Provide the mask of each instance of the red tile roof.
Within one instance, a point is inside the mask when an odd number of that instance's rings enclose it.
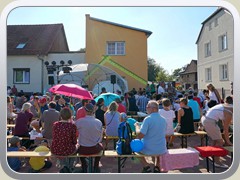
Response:
[[[39,54],[46,55],[50,52],[54,42],[58,39],[61,35],[65,42],[65,46],[61,46],[58,50],[62,52],[67,52],[69,51],[65,34],[63,24],[44,24],[42,25],[8,25],[7,28],[7,51],[8,55],[35,55]],[[21,43],[26,43],[25,47],[23,48],[15,48]]]

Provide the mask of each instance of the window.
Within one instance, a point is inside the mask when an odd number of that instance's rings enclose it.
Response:
[[[219,36],[219,51],[223,51],[227,49],[227,35],[225,34],[221,36]]]
[[[211,68],[206,68],[205,71],[206,82],[212,81],[211,70]]]
[[[12,70],[14,71],[14,77],[13,75],[14,79],[14,83],[23,83],[25,84],[30,83],[30,69],[26,68],[28,69],[16,69]]]
[[[18,49],[23,49],[25,47],[26,43],[20,43],[15,47]]]
[[[209,42],[205,44],[205,57],[211,56],[211,42]]]
[[[220,65],[220,72],[219,70],[220,74],[220,80],[228,80],[228,69],[227,64],[222,64],[224,65]]]
[[[110,55],[125,55],[125,42],[107,42],[107,54]]]

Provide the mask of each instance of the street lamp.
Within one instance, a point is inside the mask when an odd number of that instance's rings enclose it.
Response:
[[[55,71],[57,72],[57,83],[59,84],[60,82],[59,77],[59,73],[62,68],[64,74],[65,73],[70,73],[71,70],[72,72],[72,68],[68,66],[71,66],[72,62],[71,60],[68,60],[67,64],[62,60],[61,60],[59,65],[55,62],[57,61],[52,61],[50,65],[48,61],[45,61],[45,65],[47,69],[49,79],[47,80],[49,80],[49,84],[53,85],[54,84],[54,80],[53,76]]]

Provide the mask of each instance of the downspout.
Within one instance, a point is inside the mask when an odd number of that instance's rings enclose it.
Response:
[[[45,93],[43,92],[44,90],[44,86],[43,88],[44,81],[43,83],[44,75],[44,60],[41,55],[37,55],[37,57],[40,61],[41,59],[41,93]]]

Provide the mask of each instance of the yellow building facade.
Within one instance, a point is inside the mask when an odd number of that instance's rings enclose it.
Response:
[[[127,80],[129,89],[130,90],[133,88],[145,88],[147,83],[148,76],[147,69],[147,39],[151,34],[153,32],[132,27],[103,20],[91,17],[90,15],[86,15],[86,54],[85,58],[87,63],[101,64],[113,70]],[[102,61],[107,55],[108,60]]]

